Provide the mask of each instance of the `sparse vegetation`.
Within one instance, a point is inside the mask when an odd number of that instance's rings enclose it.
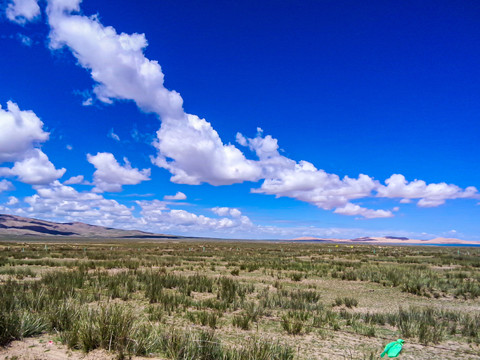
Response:
[[[156,355],[171,359],[309,359],[322,354],[339,332],[361,342],[382,344],[385,338],[401,338],[420,344],[455,344],[455,351],[469,355],[480,347],[480,318],[479,314],[480,280],[479,249],[356,246],[353,251],[350,247],[325,244],[290,244],[209,242],[149,243],[133,242],[68,244],[0,243],[0,346],[5,346],[14,340],[46,333],[53,334],[70,348],[86,352],[96,349],[105,349],[125,358],[135,355]],[[369,348],[349,355],[342,354],[343,358],[371,358],[376,352]],[[333,351],[323,358],[337,358]],[[319,339],[313,346],[306,339]]]

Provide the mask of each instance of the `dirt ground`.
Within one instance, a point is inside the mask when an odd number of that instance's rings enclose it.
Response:
[[[300,337],[291,336],[287,343],[296,344],[297,351],[308,354],[308,359],[335,360],[350,360],[379,359],[387,340],[365,337],[346,333],[337,332],[333,334],[320,336],[316,333]],[[104,350],[95,350],[86,354],[80,351],[73,351],[53,340],[51,336],[45,335],[40,337],[30,338],[20,341],[14,341],[6,348],[0,349],[0,360],[116,360],[116,356]],[[406,341],[402,351],[398,359],[411,360],[454,360],[458,359],[469,360],[480,360],[480,348],[476,346],[469,347],[465,346],[460,348],[457,343],[445,344],[438,346],[425,346],[418,344],[413,344]],[[133,360],[166,360],[165,358],[155,357],[132,357]]]
[[[15,341],[5,348],[0,348],[0,360],[62,360],[66,359],[71,360],[114,360],[118,358],[114,355],[104,350],[95,350],[86,354],[80,351],[74,351],[70,350],[65,346],[56,341],[49,335],[43,335],[45,336],[24,339],[23,341]],[[132,360],[148,360],[144,357],[133,357]],[[149,359],[164,360],[166,359],[155,357],[157,358],[147,358]]]

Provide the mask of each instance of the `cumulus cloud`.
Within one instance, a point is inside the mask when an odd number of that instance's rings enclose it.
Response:
[[[65,181],[64,182],[65,185],[82,184],[83,184],[85,180],[83,175],[77,175],[79,176],[74,176],[70,178]]]
[[[205,182],[214,185],[226,185],[248,181],[258,181],[261,177],[261,166],[255,161],[246,159],[243,153],[232,144],[225,145],[209,122],[194,115],[186,114],[183,118],[175,121],[163,120],[160,128],[157,132],[158,139],[153,143],[158,151],[157,157],[152,159],[153,163],[168,170],[173,174],[171,181],[177,183],[196,185]]]
[[[11,182],[4,179],[2,180],[0,180],[0,192],[8,191],[13,189],[13,184]]]
[[[124,158],[125,166],[120,165],[111,153],[98,153],[96,155],[87,154],[87,159],[96,169],[93,176],[94,177],[93,184],[95,185],[94,192],[118,192],[122,190],[122,185],[135,185],[141,183],[139,182],[150,180],[150,169],[139,170],[136,168],[132,168],[131,165],[126,158]]]
[[[51,28],[50,39],[51,48],[56,49],[66,46],[70,48],[81,66],[89,70],[95,83],[94,93],[101,102],[110,103],[115,99],[132,99],[143,111],[157,113],[162,121],[154,146],[158,149],[158,156],[152,160],[156,165],[167,169],[173,174],[172,181],[177,183],[198,184],[205,182],[215,185],[223,185],[247,181],[255,181],[259,179],[261,170],[256,162],[245,158],[244,154],[235,146],[223,143],[211,124],[195,115],[186,114],[183,109],[183,100],[178,93],[164,88],[164,75],[158,62],[145,58],[143,51],[147,44],[144,34],[118,34],[113,27],[104,27],[97,18],[71,14],[79,9],[79,1],[50,0],[47,11]]]
[[[340,214],[353,216],[358,215],[362,216],[366,218],[386,218],[394,216],[392,212],[388,210],[374,210],[361,207],[359,205],[348,203],[342,207],[336,208],[334,212]]]
[[[17,199],[15,196],[11,196],[8,198],[8,202],[5,204],[10,206],[15,205],[19,203],[18,197]]]
[[[55,180],[52,184],[35,186],[36,193],[23,199],[25,206],[18,207],[18,199],[11,197],[5,206],[0,206],[1,211],[35,218],[39,218],[62,222],[68,222],[81,221],[89,224],[126,229],[138,229],[151,232],[165,232],[173,234],[183,234],[197,236],[201,235],[212,236],[243,236],[247,233],[256,234],[256,227],[247,216],[240,215],[239,209],[230,209],[227,215],[220,218],[214,218],[180,209],[170,209],[167,202],[158,200],[151,200],[135,201],[141,210],[139,216],[134,216],[134,207],[128,207],[112,199],[107,199],[101,194],[90,191],[80,192],[69,186],[63,184]]]
[[[166,200],[185,200],[187,198],[185,194],[181,192],[178,192],[174,195],[165,195],[164,198]]]
[[[240,233],[251,230],[254,226],[248,217],[244,216],[240,216],[233,218],[221,217],[223,218],[213,218],[202,215],[198,215],[184,210],[172,209],[168,209],[165,203],[157,200],[151,201],[136,201],[141,208],[142,221],[158,231],[175,231],[201,234],[214,233],[229,234]]]
[[[388,198],[400,198],[402,203],[407,203],[414,199],[419,199],[417,203],[418,207],[435,207],[444,204],[446,200],[450,199],[467,198],[480,198],[478,191],[475,187],[471,186],[464,189],[452,184],[440,183],[435,183],[427,184],[422,180],[416,180],[408,182],[402,174],[394,174],[385,181],[386,186],[380,186],[377,190],[377,196]]]
[[[170,171],[172,182],[195,185],[205,182],[215,185],[224,185],[247,181],[265,180],[260,189],[254,192],[290,197],[310,202],[324,209],[343,207],[351,200],[369,195],[376,184],[369,176],[362,175],[357,179],[346,177],[341,179],[336,175],[317,170],[311,163],[304,161],[298,163],[279,154],[277,140],[269,136],[247,139],[238,133],[237,142],[248,146],[259,156],[259,161],[248,160],[238,148],[231,144],[224,144],[210,123],[196,116],[183,112],[183,100],[179,94],[164,87],[164,76],[159,63],[145,58],[143,51],[147,44],[144,34],[118,34],[114,28],[103,26],[96,17],[87,17],[70,13],[79,10],[79,2],[51,0],[47,11],[51,28],[51,48],[69,47],[82,66],[89,70],[96,84],[94,92],[100,101],[110,103],[115,99],[129,99],[135,101],[141,109],[158,114],[162,121],[154,145],[158,151],[158,156],[152,159],[153,163]]]
[[[263,136],[263,129],[258,129],[257,137],[253,138],[246,138],[241,133],[237,133],[237,142],[244,146],[248,146],[258,156],[262,169],[262,176],[264,180],[260,188],[255,189],[251,192],[274,195],[278,197],[288,197],[307,202],[326,210],[336,209],[334,212],[345,215],[360,215],[368,218],[385,217],[392,216],[391,212],[382,210],[369,210],[353,204],[349,201],[367,197],[379,186],[379,182],[364,174],[360,174],[358,178],[351,178],[346,176],[341,179],[338,175],[329,173],[317,168],[309,162],[305,161],[296,162],[284,156],[279,153],[278,141],[269,135]]]
[[[55,181],[47,186],[33,186],[37,193],[31,196],[25,198],[25,202],[30,206],[22,210],[29,216],[51,219],[55,221],[81,221],[95,225],[108,226],[113,226],[121,228],[136,227],[136,221],[132,215],[132,209],[125,206],[114,200],[106,199],[102,195],[89,192],[78,192],[72,187],[63,185],[59,181]]]
[[[166,202],[155,199],[156,200],[137,200],[136,202],[142,209],[148,213],[153,216],[160,215],[162,214],[162,211],[168,210],[167,204]]]
[[[22,182],[29,184],[47,184],[63,176],[66,170],[64,168],[58,169],[51,163],[46,154],[41,151],[38,147],[41,143],[47,141],[50,134],[43,130],[43,122],[31,111],[21,111],[16,103],[8,101],[6,110],[0,107],[0,163],[9,162],[14,162],[13,167],[0,167],[0,176],[7,177],[12,177],[16,176]]]
[[[322,209],[329,210],[334,208],[343,207],[352,199],[358,199],[370,196],[371,192],[376,188],[378,182],[366,175],[360,174],[358,178],[351,178],[347,176],[341,179],[338,175],[328,173],[323,170],[316,169],[314,165],[305,161],[301,161],[283,169],[276,173],[272,173],[270,177],[266,178],[260,188],[251,190],[256,193],[271,194],[280,197],[284,196],[293,198],[313,204]]]
[[[393,184],[397,179],[392,176],[385,185],[362,173],[356,178],[347,176],[341,177],[317,168],[308,161],[295,161],[279,154],[278,140],[269,135],[265,136],[260,128],[255,138],[249,139],[237,133],[237,143],[248,148],[256,154],[259,160],[249,160],[235,145],[225,144],[209,122],[195,115],[184,113],[183,100],[179,93],[164,87],[164,75],[158,62],[145,57],[144,50],[148,44],[144,34],[131,34],[119,33],[112,27],[102,25],[96,16],[88,17],[80,14],[80,0],[49,0],[47,10],[50,27],[50,45],[52,49],[69,48],[81,66],[89,71],[94,82],[93,94],[103,103],[111,103],[117,99],[134,101],[142,111],[156,113],[162,121],[153,145],[157,150],[157,156],[151,158],[154,164],[167,170],[172,174],[171,182],[194,185],[205,183],[216,185],[225,185],[249,181],[264,180],[260,187],[251,191],[256,193],[269,194],[279,197],[289,197],[310,203],[322,209],[333,210],[338,214],[362,216],[368,218],[387,217],[394,216],[390,210],[375,210],[363,208],[351,201],[371,196],[386,197],[400,197],[402,203],[418,197],[418,206],[439,206],[448,198],[475,197],[477,192],[475,188],[460,189],[454,185],[427,184],[417,181],[404,185],[404,195],[398,196],[398,187]],[[96,178],[96,191],[120,191],[121,181],[101,181],[106,174]],[[409,195],[410,188],[424,187],[424,196]]]
[[[219,216],[229,216],[234,218],[238,218],[241,217],[242,214],[240,210],[236,208],[222,207],[215,207],[211,209],[212,211],[213,212]]]
[[[389,198],[401,198],[400,203],[407,203],[414,199],[419,199],[418,206],[423,207],[430,207],[442,205],[447,199],[466,198],[480,198],[476,187],[468,187],[464,190],[457,186],[444,183],[434,184],[427,184],[421,180],[416,180],[408,183],[403,175],[395,174],[385,181],[386,186],[366,175],[360,174],[357,179],[346,176],[341,179],[338,175],[327,173],[306,161],[296,162],[281,155],[278,151],[278,144],[277,140],[268,135],[264,137],[262,129],[258,129],[258,135],[252,139],[246,138],[241,134],[237,134],[237,141],[240,145],[247,146],[258,156],[265,179],[260,188],[251,190],[256,193],[272,194],[278,197],[285,196],[311,203],[325,210],[335,209],[335,213],[345,215],[362,216],[366,218],[382,218],[394,216],[391,210],[379,210],[367,209],[352,203],[351,200],[359,199],[373,196]]]
[[[245,218],[235,219],[229,219],[225,218],[215,219],[182,210],[173,210],[168,208],[165,202],[157,200],[136,202],[141,208],[141,216],[137,217],[133,215],[133,207],[128,207],[113,200],[104,198],[101,194],[90,192],[80,192],[69,186],[64,185],[57,180],[48,185],[34,186],[36,194],[25,198],[26,207],[16,208],[1,207],[1,211],[37,218],[48,219],[54,221],[80,221],[96,225],[127,229],[142,229],[146,231],[159,232],[167,231],[171,233],[203,234],[219,232],[225,234],[233,233],[252,226],[251,222]],[[6,205],[16,205],[18,202],[12,200]]]
[[[73,15],[72,12],[79,11],[79,1],[50,0],[48,4],[47,11],[51,28],[50,39],[51,48],[57,49],[66,45],[70,48],[82,67],[91,71],[92,78],[96,81],[94,92],[98,99],[104,102],[111,103],[113,99],[127,99],[134,100],[142,109],[174,118],[183,117],[182,100],[178,93],[166,89],[163,85],[163,74],[159,65],[156,61],[151,61],[144,57],[143,49],[148,45],[144,35],[135,33],[130,35],[124,33],[118,34],[113,27],[104,27],[96,17],[88,17],[80,15]]]
[[[12,0],[8,5],[6,11],[6,15],[8,19],[19,24],[23,25],[27,22],[34,20],[40,16],[40,8],[37,0]]]
[[[182,234],[193,236],[218,236],[245,238],[291,238],[303,236],[313,236],[322,238],[353,238],[367,235],[372,236],[384,236],[385,232],[355,228],[321,228],[309,226],[303,227],[299,226],[285,227],[255,225],[247,216],[241,215],[241,210],[234,208],[220,207],[214,208],[220,218],[213,218],[180,209],[171,210],[166,202],[158,200],[135,202],[141,209],[139,216],[134,216],[134,207],[128,207],[113,200],[104,198],[102,194],[94,193],[90,191],[80,192],[57,181],[47,185],[34,186],[35,194],[24,199],[22,205],[18,199],[11,197],[5,206],[0,206],[2,212],[62,222],[69,222],[80,221],[90,224],[125,229],[138,229],[157,233]],[[397,236],[405,236],[411,238],[432,238],[439,235],[425,234],[417,234],[405,232],[393,231],[388,235]]]
[[[34,149],[29,152],[28,157],[20,161],[15,162],[13,168],[0,168],[0,176],[16,176],[22,182],[33,185],[48,184],[61,177],[65,174],[66,169],[62,168],[57,170],[49,160],[47,155],[38,149]]]
[[[50,134],[43,130],[43,123],[36,115],[33,111],[23,111],[19,109],[18,105],[8,100],[7,105],[7,109],[3,109],[0,104],[0,162],[12,162],[23,158],[37,145],[48,140]]]

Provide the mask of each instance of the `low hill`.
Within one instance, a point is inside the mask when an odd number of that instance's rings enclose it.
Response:
[[[172,236],[161,234],[157,234],[134,230],[124,230],[105,227],[86,224],[81,222],[65,223],[59,223],[11,215],[0,214],[0,237],[13,236],[48,236],[94,238],[177,238],[176,236]]]

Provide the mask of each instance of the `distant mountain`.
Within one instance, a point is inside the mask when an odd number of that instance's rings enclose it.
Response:
[[[179,236],[152,233],[135,230],[124,230],[86,224],[81,222],[65,223],[59,223],[48,221],[11,215],[0,214],[0,239],[13,239],[16,237],[57,237],[80,238],[100,238],[123,239],[135,238],[148,239],[180,239],[185,237]],[[422,245],[434,244],[449,245],[480,245],[480,242],[462,240],[451,238],[438,238],[427,240],[410,239],[403,237],[388,236],[380,237],[371,237],[368,236],[352,239],[321,238],[311,237],[301,237],[286,241],[311,242],[318,242],[354,244],[399,244]]]
[[[351,239],[338,239],[330,238],[330,239],[310,237],[304,237],[293,239],[291,241],[315,242],[319,241],[351,244],[355,243],[368,244],[392,244],[427,245],[480,245],[480,242],[476,241],[470,241],[453,238],[437,238],[426,240],[416,239],[412,239],[404,237],[388,236],[382,237],[363,237]]]
[[[0,214],[0,237],[25,236],[48,236],[94,238],[179,238],[174,236],[144,232],[136,230],[123,230],[99,226],[91,225],[79,222],[67,223],[59,223],[17,216]]]

